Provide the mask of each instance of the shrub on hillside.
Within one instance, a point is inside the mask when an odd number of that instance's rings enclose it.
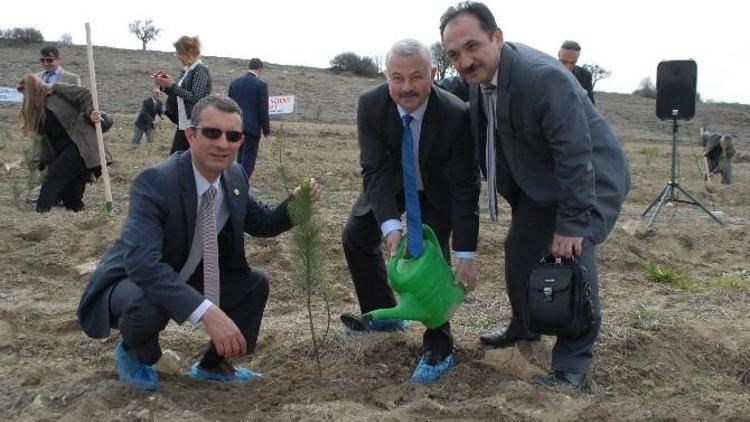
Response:
[[[371,77],[377,75],[380,69],[378,65],[373,58],[363,56],[361,57],[355,53],[351,52],[347,52],[336,55],[330,62],[330,70],[337,72],[351,72],[361,76],[366,76]]]
[[[655,99],[656,97],[656,87],[650,77],[647,77],[641,80],[639,88],[632,92],[632,95],[636,95],[641,96],[646,98]]]
[[[59,41],[61,45],[68,46],[72,46],[73,44],[73,39],[71,34],[69,33],[65,33],[61,35],[60,41]]]
[[[21,42],[30,43],[40,42],[44,42],[44,38],[42,34],[38,29],[30,27],[24,28],[15,27],[17,28],[2,30],[0,28],[0,38],[8,39]]]

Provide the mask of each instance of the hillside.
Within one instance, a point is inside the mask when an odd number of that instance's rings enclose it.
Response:
[[[654,102],[629,95],[598,93],[599,105],[621,139],[629,161],[633,184],[614,231],[598,251],[603,324],[589,374],[594,386],[589,393],[540,388],[528,383],[530,374],[548,371],[554,337],[508,349],[489,350],[479,345],[479,335],[497,327],[512,315],[505,290],[503,244],[511,214],[503,200],[498,221],[490,222],[484,205],[480,209],[480,231],[477,255],[478,285],[452,317],[456,364],[441,381],[425,386],[407,382],[421,351],[423,327],[415,321],[403,332],[356,335],[343,330],[337,315],[359,310],[341,245],[341,230],[362,186],[354,111],[357,94],[377,81],[332,74],[324,70],[270,64],[265,75],[273,94],[297,94],[299,113],[272,122],[272,136],[262,142],[253,183],[260,199],[273,203],[287,195],[278,170],[281,163],[293,178],[316,176],[323,185],[323,196],[316,206],[332,320],[319,374],[312,358],[305,297],[292,277],[296,267],[291,234],[265,239],[245,237],[248,264],[268,275],[271,288],[255,354],[237,361],[264,374],[262,378],[238,385],[195,382],[183,374],[202,355],[208,338],[202,329],[170,323],[159,338],[165,355],[158,365],[161,389],[153,393],[139,392],[117,381],[112,354],[118,333],[97,341],[82,334],[75,315],[79,298],[96,262],[117,237],[128,210],[130,185],[137,173],[168,155],[174,128],[169,122],[156,132],[154,144],[129,145],[137,105],[150,89],[149,75],[155,67],[177,71],[176,57],[168,53],[96,48],[102,105],[115,114],[116,125],[105,137],[116,163],[109,167],[115,209],[104,212],[102,181],[86,186],[84,211],[74,214],[57,208],[42,216],[33,211],[36,181],[23,162],[30,140],[21,134],[16,105],[0,105],[0,316],[0,421],[357,421],[432,422],[436,420],[467,421],[749,421],[750,404],[750,162],[735,162],[733,186],[702,182],[697,130],[701,123],[739,135],[742,152],[749,134],[750,106],[723,104],[699,105],[697,118],[682,125],[678,181],[721,217],[725,225],[715,223],[697,207],[682,203],[668,203],[650,231],[642,214],[670,177],[671,126],[654,118]],[[26,71],[37,70],[38,46],[13,46],[0,43],[0,85],[12,85]],[[216,93],[224,92],[229,81],[244,71],[244,60],[208,57]],[[65,67],[86,77],[84,47],[63,47]],[[319,296],[311,304],[319,335],[326,326],[327,307]]]
[[[283,119],[299,119],[341,123],[354,122],[357,96],[380,80],[335,74],[324,69],[282,65],[267,63],[262,77],[269,83],[270,95],[296,95],[296,113]],[[99,47],[94,47],[100,105],[102,109],[120,113],[135,113],[153,85],[149,77],[155,69],[161,69],[174,75],[178,74],[181,66],[172,53]],[[655,116],[655,100],[624,94],[597,92],[597,105],[611,123],[622,140],[635,139],[662,141],[671,139],[671,122],[660,122]],[[737,136],[739,143],[744,144],[750,140],[750,105],[717,103],[718,104],[697,104],[695,119],[685,123],[683,135],[693,136],[702,124],[713,130],[729,132]],[[38,51],[41,45],[27,45],[0,41],[0,85],[14,86],[23,74],[42,70],[38,62]],[[213,94],[226,94],[230,81],[246,71],[247,59],[206,56],[203,60],[212,72]],[[85,87],[89,84],[85,46],[60,46],[63,67],[80,75]]]

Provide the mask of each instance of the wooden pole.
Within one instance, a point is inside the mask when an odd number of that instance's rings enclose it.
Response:
[[[104,185],[105,201],[105,205],[108,212],[112,210],[113,202],[106,160],[106,155],[102,131],[100,122],[96,122],[95,126],[102,176]],[[99,112],[99,107],[94,63],[93,48],[91,38],[90,24],[87,21],[85,24],[87,44],[88,63],[90,86],[94,111]]]
[[[704,176],[707,183],[710,183],[711,179],[711,175],[708,161],[707,156],[704,155],[704,160],[705,172]]]

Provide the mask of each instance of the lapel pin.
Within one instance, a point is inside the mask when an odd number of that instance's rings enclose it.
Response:
[[[239,196],[239,189],[235,188],[233,191],[233,192],[235,196]]]

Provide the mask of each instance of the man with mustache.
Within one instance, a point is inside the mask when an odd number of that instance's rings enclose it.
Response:
[[[613,227],[629,187],[629,175],[622,148],[607,123],[591,102],[573,75],[552,57],[522,44],[506,42],[490,10],[480,2],[463,2],[447,10],[440,19],[440,30],[443,44],[456,69],[470,84],[470,117],[480,165],[487,178],[490,220],[495,220],[497,211],[496,191],[508,200],[512,208],[512,218],[505,244],[505,277],[512,310],[512,319],[506,328],[481,336],[481,342],[492,347],[507,347],[521,340],[537,341],[541,336],[528,330],[524,322],[526,287],[531,269],[539,259],[549,254],[561,258],[574,257],[585,268],[594,307],[594,327],[579,339],[558,338],[552,353],[552,371],[548,376],[535,378],[534,383],[547,386],[560,385],[584,388],[595,341],[600,327],[596,245],[603,242]]]
[[[422,221],[434,230],[446,260],[450,262],[449,236],[453,233],[453,248],[457,259],[456,278],[472,289],[476,280],[476,271],[473,256],[477,245],[479,176],[470,136],[467,105],[458,98],[431,83],[436,73],[428,47],[414,40],[402,40],[393,45],[386,57],[386,82],[375,87],[360,95],[357,113],[358,136],[363,182],[363,188],[346,223],[342,237],[344,250],[362,313],[395,306],[396,301],[387,281],[385,265],[381,249],[381,239],[385,239],[387,251],[392,257],[402,236],[401,216],[408,206],[407,218],[413,218],[415,206],[420,213]],[[449,322],[438,328],[425,330],[423,341],[423,354],[411,378],[411,382],[424,383],[436,380],[453,365],[453,341]],[[366,322],[351,314],[343,314],[342,320],[350,329],[363,332],[404,330],[406,324],[400,320],[382,320]]]

